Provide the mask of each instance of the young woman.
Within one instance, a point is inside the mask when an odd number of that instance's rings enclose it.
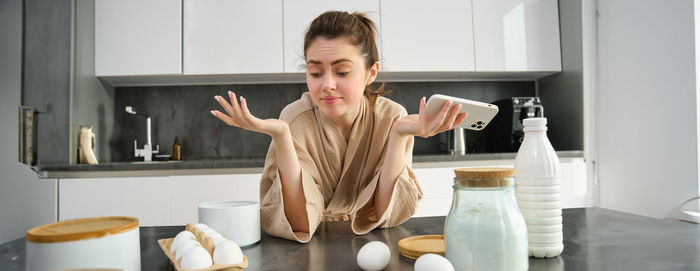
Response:
[[[374,24],[365,14],[329,11],[314,19],[305,35],[304,54],[306,61],[306,80],[309,91],[283,109],[279,119],[259,119],[250,114],[246,99],[228,91],[230,103],[220,96],[215,97],[226,112],[212,111],[215,116],[229,125],[266,134],[273,138],[268,152],[260,187],[261,220],[262,228],[269,234],[304,243],[308,242],[321,221],[350,220],[354,234],[364,234],[377,227],[391,227],[402,223],[415,213],[422,191],[411,169],[413,141],[414,136],[428,137],[453,128],[464,119],[465,114],[458,114],[459,105],[444,104],[438,114],[428,117],[425,112],[425,97],[420,100],[419,113],[408,115],[402,106],[381,96],[382,89],[370,90],[370,85],[376,79],[379,67]]]

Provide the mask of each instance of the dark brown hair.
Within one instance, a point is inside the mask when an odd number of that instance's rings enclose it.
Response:
[[[373,21],[368,18],[364,13],[355,12],[351,14],[343,11],[327,11],[316,18],[312,21],[305,35],[304,44],[304,56],[306,59],[306,53],[308,48],[317,37],[323,37],[329,39],[340,38],[338,37],[347,38],[351,44],[359,47],[362,55],[364,56],[365,68],[369,70],[379,59],[377,46],[375,40],[376,27]],[[364,95],[371,98],[389,93],[389,91],[384,90],[383,82],[377,89],[371,90],[369,85],[365,87]]]

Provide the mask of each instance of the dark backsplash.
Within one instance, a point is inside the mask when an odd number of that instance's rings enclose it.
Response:
[[[136,110],[149,114],[152,119],[152,145],[160,144],[160,154],[171,154],[175,137],[178,137],[182,145],[182,160],[231,159],[260,158],[265,157],[270,143],[270,136],[247,131],[226,125],[213,116],[208,111],[221,108],[213,97],[218,94],[226,97],[227,90],[232,90],[247,99],[252,114],[260,118],[277,118],[284,107],[300,97],[302,93],[307,91],[305,84],[275,84],[269,85],[166,86],[154,87],[123,87],[115,89],[115,126],[113,136],[109,141],[112,162],[139,160],[134,157],[134,140],[137,140],[138,148],[142,148],[146,140],[146,118],[125,113],[124,106],[133,106]],[[491,102],[516,96],[535,96],[535,83],[531,81],[499,81],[497,82],[436,82],[386,83],[385,87],[393,91],[387,97],[403,105],[409,113],[417,113],[420,98],[438,93],[485,102]],[[447,132],[427,139],[416,137],[414,149],[415,154],[437,153],[446,150]],[[480,148],[475,148],[470,137],[475,137],[477,132],[467,131],[468,152],[481,152]]]

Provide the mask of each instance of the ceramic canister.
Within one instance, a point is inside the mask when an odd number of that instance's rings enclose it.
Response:
[[[62,221],[33,228],[26,232],[26,271],[41,270],[98,268],[130,270],[140,270],[140,247],[138,218],[130,217],[94,217]]]

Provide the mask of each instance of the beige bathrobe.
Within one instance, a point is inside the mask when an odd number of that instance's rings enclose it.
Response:
[[[374,205],[374,196],[385,154],[390,130],[394,122],[407,114],[402,106],[386,98],[378,97],[373,104],[367,97],[363,99],[358,117],[353,124],[348,143],[338,128],[315,106],[308,91],[298,100],[290,104],[281,112],[280,119],[289,123],[295,148],[300,162],[302,183],[309,223],[309,233],[301,232],[293,232],[284,212],[280,177],[278,171],[274,144],[270,145],[260,186],[261,223],[264,231],[272,235],[304,243],[308,242],[321,221],[331,221],[350,220],[354,234],[364,234],[378,227],[390,227],[398,225],[410,218],[415,212],[423,193],[411,169],[413,138],[409,140],[405,160],[405,165],[396,181],[389,206],[381,218],[376,217]]]

